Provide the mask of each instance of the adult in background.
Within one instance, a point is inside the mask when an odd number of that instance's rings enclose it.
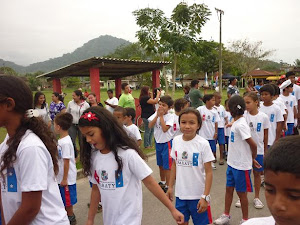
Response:
[[[203,99],[203,97],[199,89],[198,90],[199,86],[199,81],[197,80],[192,80],[191,83],[191,89],[189,93],[189,95],[191,103],[191,107],[198,108],[198,107],[203,105],[202,97]]]
[[[75,158],[77,158],[78,153],[76,145],[76,139],[78,135],[80,149],[82,145],[81,140],[82,136],[78,126],[78,122],[80,118],[80,117],[85,110],[91,106],[86,102],[81,90],[75,90],[72,94],[73,101],[72,99],[68,104],[67,109],[66,111],[72,115],[73,117],[72,125],[71,126],[68,131],[73,143],[75,154]]]
[[[190,103],[191,102],[190,99],[189,93],[191,88],[190,87],[189,85],[185,85],[183,89],[184,93],[184,99],[185,99]]]
[[[53,132],[54,130],[54,119],[56,115],[62,112],[64,112],[66,111],[66,107],[63,102],[63,96],[57,92],[53,92],[52,95],[52,102],[50,104],[49,110],[51,121],[51,128]]]
[[[247,83],[248,84],[246,88],[245,87],[245,92],[248,93],[249,92],[253,92],[257,93],[259,92],[255,89],[254,85],[254,81],[251,79],[252,80],[248,80]]]
[[[88,101],[90,102],[88,102],[91,107],[94,106],[98,106],[103,107],[102,103],[101,102],[97,102],[96,95],[96,94],[91,92],[88,96]]]
[[[258,79],[257,82],[258,84],[254,87],[258,92],[259,90],[264,84],[263,79]]]
[[[239,95],[239,90],[237,86],[236,87],[237,81],[237,79],[235,78],[230,78],[229,81],[229,85],[227,89],[227,94],[228,100],[231,96],[235,95]]]
[[[152,147],[152,143],[154,128],[149,128],[149,123],[148,118],[155,112],[154,107],[158,102],[160,97],[161,92],[158,90],[155,98],[153,98],[152,94],[149,90],[149,87],[147,86],[143,86],[141,89],[139,100],[141,107],[141,117],[143,121],[145,129],[144,138],[144,147],[146,148],[150,148]]]
[[[34,109],[37,109],[39,111],[39,115],[44,121],[48,126],[49,127],[51,127],[51,120],[48,105],[46,102],[46,100],[45,95],[41,92],[36,92],[34,96]]]
[[[135,101],[133,97],[130,93],[130,87],[128,83],[122,83],[121,87],[123,91],[123,93],[120,97],[119,100],[118,105],[124,108],[128,107],[136,109],[135,105]]]
[[[113,113],[114,110],[118,105],[119,100],[115,97],[113,95],[113,90],[109,89],[108,91],[107,89],[108,98],[104,103],[106,104],[105,108],[112,113]]]
[[[300,86],[298,86],[295,82],[295,73],[292,71],[290,71],[286,73],[286,79],[290,79],[292,84],[293,84],[293,91],[292,95],[294,95],[296,99],[298,104],[297,111],[298,111],[297,114],[298,123],[297,124],[299,128],[300,122],[300,104],[299,106],[300,102]]]

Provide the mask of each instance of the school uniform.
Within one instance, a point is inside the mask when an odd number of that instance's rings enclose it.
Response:
[[[142,140],[140,132],[138,128],[135,124],[132,124],[128,126],[124,126],[126,131],[127,131],[128,136],[134,140],[136,141],[141,140]]]
[[[225,112],[227,111],[225,110],[224,106],[220,105],[218,106],[214,106],[214,107],[217,111],[220,118],[220,121],[218,123],[218,132],[217,141],[219,144],[220,145],[224,145],[226,143],[225,138],[225,133],[224,129],[225,125],[225,118],[227,117]]]
[[[294,107],[298,108],[297,107],[298,103],[295,97],[296,96],[291,95],[287,96],[281,95],[279,97],[282,99],[286,107],[288,112],[287,121],[286,120],[288,130],[285,133],[286,136],[291,135],[293,134],[294,122],[295,122]]]
[[[224,131],[225,135],[225,142],[228,146],[229,142],[229,139],[231,127],[226,127]],[[228,119],[228,123],[231,123],[233,120],[233,118],[230,112],[229,111],[225,111],[225,117],[229,118]]]
[[[175,114],[173,114],[174,120],[173,127],[172,127],[174,135],[173,133],[173,137],[175,137],[182,134],[181,130],[180,129],[179,116]]]

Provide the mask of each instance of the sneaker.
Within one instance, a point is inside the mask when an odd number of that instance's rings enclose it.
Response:
[[[68,217],[70,224],[71,225],[76,225],[77,223],[76,218],[74,213],[72,216],[68,216]]]
[[[214,221],[214,224],[219,225],[225,225],[229,224],[230,220],[230,216],[223,214],[219,217],[219,218]]]
[[[166,185],[162,188],[165,193],[167,193],[168,189],[168,185],[167,187]]]
[[[246,222],[247,220],[242,219],[239,224],[240,225]]]
[[[239,198],[238,200],[235,204],[235,207],[240,208],[241,208],[241,203]]]
[[[259,198],[256,198],[253,200],[254,206],[256,209],[262,209],[264,206],[262,202],[261,202]]]
[[[97,210],[97,214],[98,213],[102,212],[102,206],[100,202],[99,202]]]
[[[216,167],[214,162],[211,163],[212,169],[216,170]]]

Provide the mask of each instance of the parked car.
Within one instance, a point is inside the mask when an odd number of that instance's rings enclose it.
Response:
[[[175,82],[175,88],[182,88],[182,84],[178,82]],[[169,83],[169,87],[172,88],[173,87],[173,83]]]

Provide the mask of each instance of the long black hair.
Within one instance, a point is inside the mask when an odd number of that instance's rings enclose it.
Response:
[[[140,149],[137,144],[135,140],[129,138],[127,133],[123,127],[113,115],[107,110],[104,108],[95,106],[89,108],[83,112],[82,116],[90,112],[96,116],[99,120],[94,119],[90,121],[84,118],[80,118],[78,123],[79,127],[98,127],[101,129],[103,138],[106,142],[106,146],[114,155],[116,161],[118,165],[118,169],[116,174],[122,170],[123,165],[122,160],[118,155],[118,148],[127,149],[134,149],[139,154],[141,158],[146,159],[146,157]],[[82,148],[80,151],[80,159],[83,167],[83,171],[86,176],[91,175],[91,156],[93,150],[88,142],[87,144],[86,138],[83,137],[83,143]]]
[[[45,108],[46,106],[46,98],[45,94],[39,91],[35,93],[34,98],[34,109],[36,107],[39,99],[39,97],[43,95],[45,99],[44,100],[44,101],[41,105],[41,109]]]
[[[1,176],[4,177],[3,171],[7,168],[11,167],[12,165],[17,159],[16,153],[21,140],[27,130],[29,129],[38,136],[45,145],[51,156],[53,164],[54,173],[57,174],[58,172],[57,153],[58,155],[57,147],[56,138],[47,125],[40,117],[35,117],[29,118],[25,116],[27,110],[33,108],[33,96],[31,90],[21,78],[14,76],[0,75],[0,104],[10,104],[8,98],[12,98],[15,103],[14,112],[20,114],[22,117],[19,127],[16,130],[14,135],[10,137],[7,143],[8,144],[8,148],[0,160],[2,163],[0,171]]]

